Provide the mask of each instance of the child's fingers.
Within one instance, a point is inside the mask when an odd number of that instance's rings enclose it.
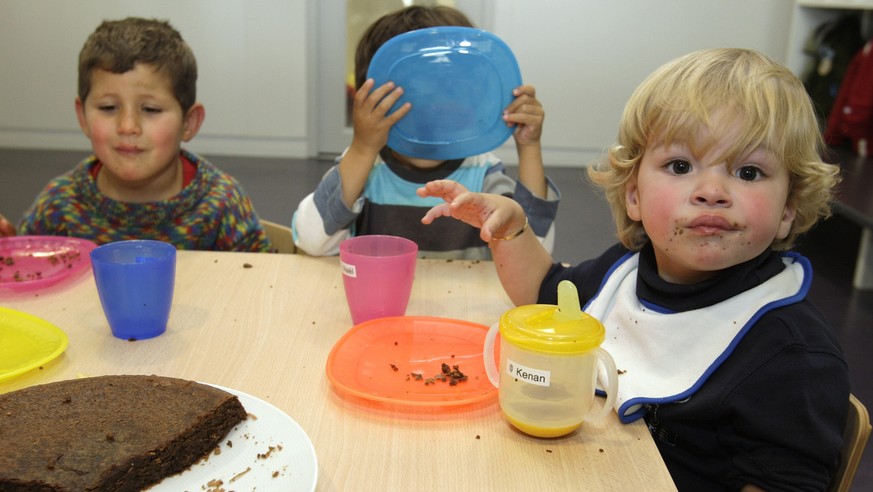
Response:
[[[536,91],[534,87],[529,85],[524,85],[518,87],[513,90],[514,99],[507,107],[505,112],[509,112],[510,113],[519,111],[521,107],[527,104],[532,104],[538,106],[542,106],[536,98]]]
[[[436,219],[444,216],[451,217],[451,211],[448,203],[443,203],[429,209],[421,220],[422,224],[430,224]]]
[[[467,191],[467,190],[463,185],[451,180],[435,180],[427,183],[421,188],[417,189],[417,194],[422,197],[439,197],[449,202],[453,201],[458,195]]]
[[[393,126],[393,125],[407,114],[411,109],[413,105],[409,102],[405,102],[402,106],[386,117],[386,121]],[[387,108],[390,109],[390,106]]]
[[[515,113],[508,113],[504,115],[504,120],[509,126],[516,125],[521,126],[540,127],[545,116],[541,112],[533,113],[517,112]]]
[[[400,87],[395,87],[390,81],[372,93],[373,97],[378,98],[376,108],[384,114],[386,114],[390,109],[404,93],[403,89]]]
[[[516,87],[513,91],[513,95],[517,98],[522,95],[527,96],[534,98],[536,97],[536,88],[532,85],[521,85],[523,86]]]
[[[357,107],[372,111],[377,108],[381,109],[385,112],[402,96],[403,92],[402,88],[396,87],[394,83],[390,81],[374,89],[375,81],[372,79],[368,79],[355,94],[355,103]]]

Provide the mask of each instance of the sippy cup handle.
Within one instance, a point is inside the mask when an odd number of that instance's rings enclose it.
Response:
[[[593,352],[602,363],[606,374],[606,387],[602,389],[606,392],[606,400],[600,411],[592,415],[591,419],[596,421],[606,417],[614,407],[617,396],[618,384],[618,375],[616,366],[613,359],[609,353],[602,348],[598,347]]]
[[[499,331],[499,322],[493,324],[489,329],[485,338],[483,350],[483,359],[486,375],[494,387],[499,387],[499,376],[498,369],[495,362],[494,349],[496,336]]]

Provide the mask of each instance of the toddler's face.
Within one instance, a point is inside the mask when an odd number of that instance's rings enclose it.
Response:
[[[181,142],[189,140],[193,135],[189,130],[180,105],[173,94],[169,79],[156,71],[149,65],[137,63],[133,70],[120,74],[96,69],[91,77],[91,90],[85,101],[77,101],[76,107],[81,129],[91,141],[94,152],[103,165],[101,174],[105,173],[119,185],[135,188],[165,186],[165,176],[176,173],[174,166],[178,165]]]
[[[762,148],[734,163],[719,162],[718,158],[728,147],[732,132],[728,130],[704,156],[694,156],[688,145],[681,142],[666,146],[656,142],[647,147],[639,165],[638,173],[628,187],[626,196],[629,218],[641,222],[654,247],[659,275],[672,283],[687,284],[702,281],[721,270],[752,259],[767,249],[776,238],[784,238],[789,232],[795,211],[786,205],[789,191],[789,176],[786,167]]]

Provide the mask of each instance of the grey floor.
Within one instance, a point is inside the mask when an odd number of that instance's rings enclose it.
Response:
[[[811,258],[815,271],[810,296],[830,320],[840,336],[849,366],[853,393],[873,411],[873,291],[854,290],[851,285],[852,271],[861,229],[845,219],[835,216],[817,227],[802,239],[797,248]],[[314,160],[275,159],[208,156],[212,163],[235,176],[252,198],[257,211],[263,218],[287,224],[297,204],[310,191],[333,162]],[[557,235],[554,257],[560,261],[575,263],[598,254],[614,242],[613,228],[608,208],[601,196],[586,183],[581,169],[549,168],[547,172],[560,188],[563,196],[557,220]],[[0,149],[0,212],[16,222],[36,194],[49,179],[68,170],[87,154],[83,152]],[[873,442],[867,448],[852,489],[857,492],[873,490]]]

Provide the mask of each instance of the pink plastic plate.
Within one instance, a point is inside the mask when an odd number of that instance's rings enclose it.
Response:
[[[357,325],[347,332],[334,346],[327,360],[327,377],[338,391],[366,399],[395,404],[426,406],[454,406],[477,402],[496,396],[496,389],[485,374],[483,359],[483,346],[488,327],[465,321],[432,317],[391,317],[372,320]],[[451,370],[455,367],[468,378],[451,385],[451,377],[440,378],[444,362]]]
[[[77,238],[58,236],[15,236],[0,238],[0,294],[4,291],[22,292],[46,288],[64,279],[77,276],[90,268],[90,253],[97,245],[90,241]]]

